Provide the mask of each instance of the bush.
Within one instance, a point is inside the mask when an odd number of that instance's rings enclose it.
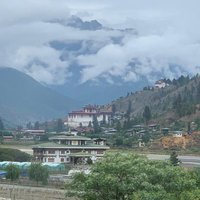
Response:
[[[8,165],[5,169],[7,173],[6,175],[6,179],[10,179],[12,181],[19,179],[20,171],[20,169],[15,165],[12,164]]]
[[[47,184],[49,175],[49,171],[48,171],[47,167],[41,165],[43,164],[40,163],[31,163],[29,170],[29,179],[32,180],[36,181],[38,186],[39,181],[40,182],[42,182],[42,184]]]

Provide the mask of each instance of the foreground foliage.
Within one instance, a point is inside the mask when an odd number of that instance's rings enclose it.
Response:
[[[97,163],[93,166],[89,175],[86,175],[82,173],[76,174],[71,184],[66,184],[67,196],[72,196],[87,200],[162,200],[198,200],[200,196],[200,190],[197,189],[200,187],[200,170],[190,171],[178,166],[174,166],[167,162],[155,161],[151,161],[144,157],[131,154],[116,154],[114,155],[108,155],[102,160]]]
[[[19,179],[20,173],[20,169],[15,165],[12,164],[8,165],[5,169],[7,173],[6,175],[6,179],[10,179],[12,181]]]
[[[29,172],[29,176],[30,180],[33,180],[37,182],[37,184],[40,182],[42,182],[42,184],[47,184],[48,179],[49,175],[49,172],[47,168],[40,163],[33,163],[30,165]]]

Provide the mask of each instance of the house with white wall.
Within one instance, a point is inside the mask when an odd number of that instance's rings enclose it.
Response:
[[[100,106],[92,105],[88,105],[84,107],[83,108],[83,109],[79,111],[73,111],[68,114],[68,117],[64,124],[70,127],[76,128],[77,127],[82,126],[84,127],[89,126],[90,123],[92,126],[92,123],[94,120],[95,117],[99,123],[103,122],[108,123],[111,118],[112,114],[112,109],[105,109],[98,107]]]
[[[95,143],[92,139],[84,137],[78,136],[68,136],[64,135],[62,136],[56,136],[49,138],[50,142],[42,144],[37,145],[33,147],[33,155],[35,159],[35,161],[43,162],[62,163],[71,163],[76,164],[80,162],[81,163],[85,163],[89,158],[93,160],[93,161],[104,156],[105,152],[110,148],[104,144],[106,143]]]

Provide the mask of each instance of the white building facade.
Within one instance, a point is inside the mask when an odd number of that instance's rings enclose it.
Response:
[[[82,137],[76,136],[58,136],[50,138],[51,143],[46,143],[33,147],[33,154],[36,161],[47,163],[74,163],[78,161],[87,161],[88,158],[97,159],[101,157],[105,154],[105,151],[110,148],[103,143],[99,144],[95,144],[95,142],[89,138]]]
[[[103,122],[108,123],[112,115],[112,111],[110,110],[101,110],[98,106],[94,106],[88,105],[83,108],[83,110],[79,111],[74,111],[68,114],[68,117],[66,123],[65,121],[65,125],[67,125],[70,127],[76,128],[77,127],[82,126],[84,127],[89,126],[90,123],[92,126],[92,123],[94,120],[95,117],[99,123]]]

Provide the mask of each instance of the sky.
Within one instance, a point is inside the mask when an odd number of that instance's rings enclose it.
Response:
[[[160,78],[175,78],[181,75],[194,75],[200,71],[200,28],[199,24],[200,14],[199,10],[200,4],[200,0],[170,0],[166,1],[162,0],[103,0],[99,1],[95,0],[7,0],[0,0],[0,66],[14,68],[23,72],[31,76],[40,82],[48,85],[62,85],[70,78],[74,76],[72,67],[76,67],[75,62],[79,67],[80,73],[80,77],[78,81],[80,84],[90,81],[95,81],[103,77],[109,84],[114,84],[114,78],[119,77],[125,82],[136,82],[145,76],[151,83]],[[55,20],[66,21],[70,20],[73,15],[81,18],[84,21],[96,20],[102,24],[104,28],[100,30],[83,30],[59,23],[55,23]],[[53,48],[50,44],[52,41],[67,42],[81,41],[81,50],[73,51]],[[120,38],[120,42],[115,42],[112,38]],[[85,51],[88,47],[90,51]],[[61,58],[65,55],[65,59]]]

